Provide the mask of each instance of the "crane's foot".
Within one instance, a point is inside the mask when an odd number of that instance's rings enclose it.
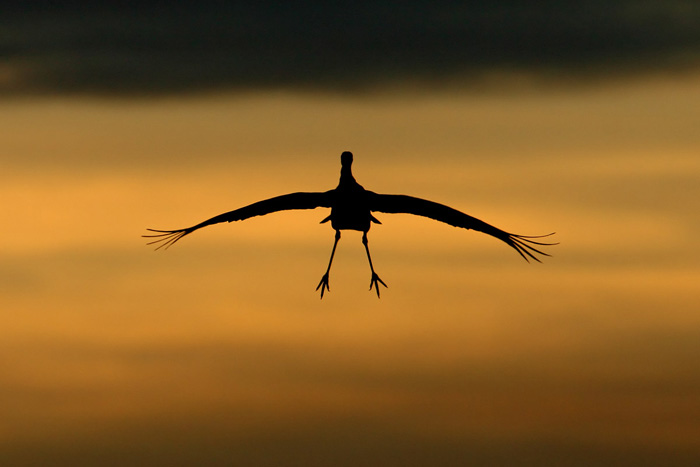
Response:
[[[318,291],[320,287],[321,291],[320,297],[322,300],[324,293],[325,290],[330,290],[329,285],[329,274],[328,272],[323,275],[323,276],[316,289],[316,291]]]
[[[380,298],[379,284],[381,283],[385,288],[389,288],[388,287],[379,277],[376,273],[372,272],[372,276],[369,290],[371,291],[373,287],[374,287],[377,294],[378,298]]]

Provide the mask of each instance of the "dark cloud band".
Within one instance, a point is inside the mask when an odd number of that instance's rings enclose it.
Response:
[[[320,1],[269,3],[253,2],[245,7],[236,2],[207,5],[148,1],[128,9],[109,2],[96,5],[72,1],[57,7],[48,2],[32,2],[32,10],[22,6],[7,7],[0,36],[0,93],[58,92],[132,94],[171,93],[229,89],[282,88],[349,90],[388,85],[404,81],[424,83],[442,80],[472,82],[495,70],[525,72],[547,77],[582,78],[638,73],[695,69],[700,63],[700,4],[677,0],[653,1],[611,0],[573,3],[544,1],[398,2],[356,2],[346,8]]]

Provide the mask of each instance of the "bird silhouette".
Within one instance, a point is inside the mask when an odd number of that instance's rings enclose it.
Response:
[[[279,211],[324,208],[331,208],[331,213],[319,223],[330,222],[335,232],[335,238],[327,269],[316,288],[320,292],[322,300],[325,291],[329,291],[329,274],[338,242],[341,237],[340,230],[354,230],[362,232],[362,242],[365,248],[371,272],[370,292],[373,287],[380,298],[379,284],[388,287],[374,270],[368,245],[367,234],[372,223],[382,224],[372,214],[373,212],[392,213],[405,213],[430,218],[457,227],[479,231],[499,239],[514,249],[527,261],[531,259],[540,262],[536,254],[551,256],[541,251],[537,247],[557,245],[535,240],[554,235],[526,236],[508,233],[478,219],[445,205],[423,199],[405,195],[379,194],[364,189],[354,178],[351,169],[354,154],[346,151],[341,154],[341,169],[339,183],[336,188],[325,192],[302,192],[286,194],[257,202],[249,205],[211,218],[188,228],[173,230],[146,229],[153,233],[142,237],[155,238],[147,244],[159,244],[156,250],[169,247],[185,236],[201,228],[218,223],[238,221]]]

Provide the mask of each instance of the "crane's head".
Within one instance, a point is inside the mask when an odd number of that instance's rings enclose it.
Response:
[[[344,167],[348,167],[348,168],[352,165],[353,159],[353,155],[350,151],[346,151],[341,154],[341,166]]]

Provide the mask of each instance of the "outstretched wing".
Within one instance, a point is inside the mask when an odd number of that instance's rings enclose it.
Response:
[[[479,231],[485,233],[501,240],[513,248],[528,262],[528,257],[540,262],[535,253],[546,256],[551,256],[539,250],[534,246],[549,246],[554,245],[558,243],[546,243],[532,240],[550,236],[554,233],[540,236],[526,236],[508,233],[478,219],[445,205],[423,199],[405,195],[393,195],[368,193],[369,206],[371,211],[390,213],[403,213],[412,214],[429,218],[457,227]]]
[[[300,192],[283,195],[260,201],[249,205],[214,217],[191,227],[174,230],[163,230],[147,229],[155,234],[143,235],[143,237],[156,239],[147,244],[160,244],[156,249],[167,248],[185,236],[203,227],[217,223],[238,221],[279,211],[303,209],[314,209],[318,207],[331,207],[332,199],[332,191],[317,193]]]

